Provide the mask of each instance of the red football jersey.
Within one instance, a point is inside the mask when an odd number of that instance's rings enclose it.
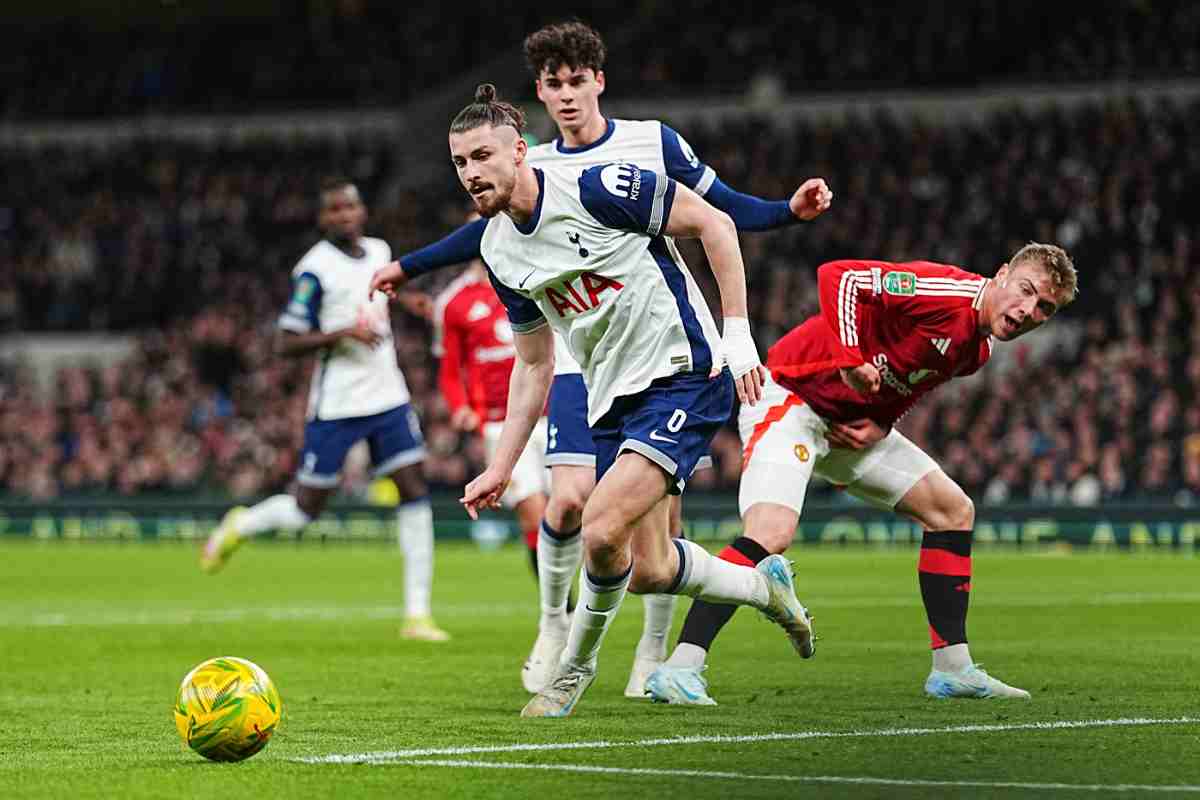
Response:
[[[953,266],[927,262],[892,263],[877,261],[846,260],[826,263],[817,270],[821,312],[783,336],[769,351],[767,365],[776,381],[799,396],[822,417],[840,422],[867,417],[886,427],[895,423],[920,397],[954,377],[974,373],[990,358],[991,339],[978,331],[979,307],[988,279]],[[859,394],[844,384],[837,369],[871,363],[881,372],[880,392],[870,396]]]
[[[516,358],[512,330],[504,307],[491,285],[486,281],[465,274],[451,283],[437,298],[434,311],[434,353],[441,358],[439,384],[451,412],[468,404],[484,422],[505,419],[510,375]]]

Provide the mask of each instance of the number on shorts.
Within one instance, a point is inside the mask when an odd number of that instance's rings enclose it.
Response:
[[[681,409],[675,409],[667,424],[667,430],[673,433],[678,433],[685,424],[687,416],[686,412]]]

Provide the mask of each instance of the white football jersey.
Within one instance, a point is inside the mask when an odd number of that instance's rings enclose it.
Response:
[[[293,294],[278,323],[281,330],[302,333],[316,331],[329,332],[354,326],[362,315],[384,340],[375,348],[348,337],[321,351],[310,389],[307,418],[325,420],[367,416],[395,408],[409,402],[410,394],[397,360],[391,327],[387,298],[380,292],[368,301],[370,281],[374,272],[392,260],[390,246],[380,239],[364,237],[359,241],[366,253],[360,258],[352,258],[325,239],[314,245],[293,269]]]
[[[479,249],[517,333],[533,330],[549,322],[581,367],[589,395],[588,422],[594,425],[617,397],[637,394],[658,378],[685,372],[708,373],[719,355],[719,334],[701,292],[677,252],[662,233],[670,216],[677,184],[663,175],[624,163],[586,169],[534,169],[541,188],[534,216],[519,227],[504,213],[489,220]]]
[[[670,127],[656,120],[608,120],[605,134],[592,144],[578,147],[567,147],[560,138],[529,148],[527,160],[532,166],[544,168],[574,167],[581,172],[590,167],[618,162],[630,163],[681,182],[703,197],[716,178],[715,172],[699,160],[688,143]],[[581,369],[560,337],[556,337],[555,374],[580,373]]]

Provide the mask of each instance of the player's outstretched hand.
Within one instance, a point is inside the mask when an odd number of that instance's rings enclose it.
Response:
[[[839,372],[844,383],[856,392],[865,395],[875,394],[879,391],[881,384],[881,377],[877,368],[870,364],[865,363],[853,368],[841,368]]]
[[[388,296],[389,300],[394,300],[398,297],[399,288],[407,282],[407,277],[398,261],[393,261],[373,273],[367,300],[373,299],[375,291],[382,291]]]
[[[471,519],[477,520],[479,510],[499,507],[501,498],[509,481],[509,476],[500,474],[490,467],[465,487],[463,496],[460,500]]]
[[[802,183],[789,201],[789,206],[793,214],[799,219],[809,221],[820,215],[830,207],[833,197],[832,191],[823,178],[811,178]]]
[[[739,400],[753,406],[762,399],[764,386],[767,374],[765,367],[759,365],[734,380]]]
[[[863,418],[844,423],[830,422],[827,427],[825,438],[833,447],[854,450],[862,450],[883,439],[889,433],[881,426],[871,419]]]

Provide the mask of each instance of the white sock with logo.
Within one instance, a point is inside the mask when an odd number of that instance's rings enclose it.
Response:
[[[636,657],[660,661],[666,659],[667,647],[667,640],[673,620],[677,597],[670,594],[649,594],[642,596],[644,607],[644,622],[643,631],[636,650]]]
[[[288,493],[270,497],[249,508],[237,519],[237,533],[247,538],[269,530],[294,531],[304,527],[312,521],[311,517],[300,509],[295,498]]]
[[[582,556],[582,539],[579,528],[572,532],[557,533],[543,520],[540,530],[537,551],[538,577],[541,606],[541,619],[539,625],[542,630],[553,626],[564,630],[567,622],[566,611],[571,583],[578,572]]]
[[[560,663],[563,668],[577,668],[592,672],[596,669],[597,655],[604,636],[624,599],[630,579],[632,566],[623,575],[613,578],[596,578],[590,575],[585,567],[581,574],[580,581],[579,601],[575,610],[566,646],[563,651]]]
[[[405,614],[408,618],[429,616],[431,612],[431,593],[434,555],[432,510],[428,497],[400,504],[397,514],[399,542],[404,558]]]
[[[766,607],[769,600],[768,586],[765,576],[752,567],[734,564],[712,555],[695,543],[681,539],[673,539],[679,558],[679,565],[674,588],[670,593],[698,597],[709,602],[752,606],[761,610]]]

